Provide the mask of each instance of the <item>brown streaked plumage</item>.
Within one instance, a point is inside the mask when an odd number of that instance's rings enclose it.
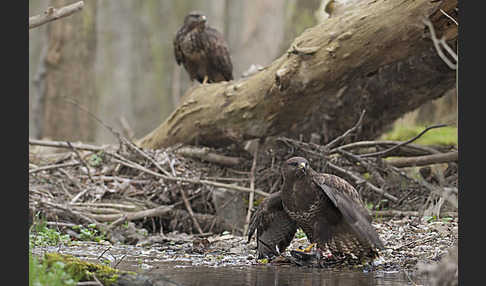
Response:
[[[175,58],[178,65],[183,65],[192,80],[196,80],[202,83],[207,76],[207,83],[233,80],[233,76],[232,72],[233,68],[228,46],[224,39],[223,35],[215,29],[207,25],[206,17],[200,12],[195,11],[188,14],[184,19],[184,23],[177,32],[173,42]]]
[[[378,256],[377,250],[385,248],[371,222],[371,216],[353,186],[343,179],[334,175],[322,173],[318,173],[311,168],[307,160],[301,157],[292,157],[282,165],[282,173],[284,180],[284,185],[279,194],[282,208],[291,220],[306,233],[308,240],[312,243],[316,243],[321,250],[329,250],[337,256],[346,255],[357,256],[360,260],[367,257],[372,258]],[[272,222],[262,220],[256,227],[258,233],[261,229],[260,237],[266,236],[268,240],[273,241],[282,235],[273,234],[274,230],[269,226]],[[279,207],[275,207],[266,211],[266,215],[270,216],[269,212]],[[261,212],[259,208],[255,214],[256,217]],[[280,225],[285,224],[279,221]]]
[[[281,199],[280,192],[275,192],[268,197],[260,204],[258,209],[253,215],[250,222],[248,234],[248,240],[249,242],[256,229],[256,235],[258,259],[269,257],[277,256],[284,252],[285,250],[291,242],[297,229],[297,225],[287,214],[284,210]]]

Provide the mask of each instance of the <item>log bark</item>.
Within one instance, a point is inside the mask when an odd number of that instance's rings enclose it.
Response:
[[[405,1],[363,0],[350,3],[347,12],[306,30],[294,40],[287,52],[263,70],[245,79],[197,86],[187,91],[177,109],[157,128],[136,142],[143,148],[160,148],[179,143],[221,146],[244,140],[282,134],[294,137],[299,135],[308,136],[313,132],[321,133],[323,142],[328,142],[354,125],[363,109],[367,111],[363,124],[358,136],[363,139],[371,139],[379,135],[389,123],[426,102],[441,96],[455,84],[455,71],[449,69],[436,53],[426,27],[421,20],[430,17],[438,37],[444,36],[449,43],[457,40],[457,26],[440,12],[440,8],[452,16],[458,0],[446,0],[432,3],[428,0]]]

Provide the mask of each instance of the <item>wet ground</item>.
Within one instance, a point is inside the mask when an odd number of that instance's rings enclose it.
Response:
[[[112,246],[89,242],[83,242],[67,247],[45,247],[35,249],[34,253],[40,254],[44,252],[59,252],[65,254],[70,254],[91,262],[106,263],[119,269],[133,271],[148,276],[157,281],[158,285],[213,285],[217,286],[246,285],[262,286],[267,285],[294,285],[298,286],[321,285],[351,286],[366,285],[427,285],[427,276],[417,275],[415,271],[398,270],[394,271],[333,270],[308,267],[298,267],[294,265],[284,265],[260,264],[246,255],[217,252],[202,254],[196,254],[176,255],[184,248],[183,244],[160,247],[143,248],[132,246]]]
[[[284,264],[266,263],[256,260],[256,241],[247,242],[245,237],[235,236],[228,233],[203,238],[182,233],[170,233],[163,236],[151,236],[135,245],[87,242],[74,242],[69,245],[42,247],[35,247],[32,253],[41,255],[45,252],[55,252],[72,255],[87,261],[107,264],[119,269],[132,271],[156,277],[161,285],[330,285],[427,285],[427,277],[417,274],[417,263],[436,264],[445,253],[457,243],[457,219],[448,220],[428,221],[403,218],[373,223],[385,244],[385,251],[371,264],[348,267],[335,267],[328,269],[322,269],[315,267],[298,267],[288,263]],[[290,246],[290,250],[304,247],[308,245],[306,237],[296,238]]]

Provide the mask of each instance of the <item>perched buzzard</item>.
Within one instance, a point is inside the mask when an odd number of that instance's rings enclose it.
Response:
[[[191,80],[195,79],[202,83],[211,83],[223,81],[228,81],[233,79],[232,69],[233,69],[228,46],[224,39],[222,34],[215,29],[207,25],[207,21],[205,16],[199,12],[191,12],[184,18],[184,23],[177,32],[173,42],[176,61],[178,65],[182,64],[190,76]]]
[[[372,258],[378,256],[377,249],[383,249],[383,245],[371,223],[371,217],[353,186],[341,178],[330,174],[318,173],[311,168],[307,160],[301,157],[293,157],[285,162],[282,167],[284,182],[282,190],[265,199],[254,214],[251,221],[248,239],[250,240],[255,230],[257,231],[258,258],[281,254],[290,243],[298,226],[302,229],[311,243],[316,243],[319,249],[329,251],[338,257],[345,255],[355,256],[360,259],[367,257]]]

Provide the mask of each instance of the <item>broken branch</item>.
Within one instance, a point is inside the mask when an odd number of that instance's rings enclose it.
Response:
[[[458,160],[458,152],[452,152],[436,154],[423,156],[419,156],[407,158],[395,158],[387,160],[388,164],[399,168],[402,167],[421,166],[441,163],[445,163]]]
[[[378,156],[382,157],[388,154],[402,146],[406,145],[418,139],[419,138],[428,131],[435,128],[439,128],[447,126],[446,124],[438,124],[440,125],[436,125],[430,126],[426,128],[421,132],[417,135],[410,139],[392,147],[388,149],[382,151],[365,154],[360,155],[361,158],[367,157]]]
[[[84,5],[84,1],[80,1],[73,4],[62,7],[58,9],[52,7],[48,7],[44,13],[39,15],[33,16],[29,18],[29,29],[37,27],[47,23],[61,18],[69,16],[81,10]]]
[[[231,157],[210,152],[209,153],[209,148],[189,147],[182,147],[174,151],[178,154],[188,157],[196,158],[201,160],[210,162],[215,163],[226,166],[234,166],[239,165],[241,161],[240,158],[235,157]]]
[[[180,190],[180,191],[184,204],[196,228],[200,234],[202,234],[204,233],[199,223],[196,218],[195,219],[194,213],[190,204],[185,193],[185,191],[182,187]]]
[[[253,207],[254,196],[255,190],[255,178],[257,157],[258,157],[259,142],[257,141],[256,147],[253,156],[253,161],[250,173],[250,187],[251,191],[249,195],[248,209],[244,228],[243,235],[247,235],[248,228],[250,223],[251,216],[251,212]]]
[[[30,170],[29,169],[29,174],[31,174],[45,170],[60,168],[79,165],[82,163],[78,162],[70,162],[68,163],[59,164],[49,165],[45,166]]]

